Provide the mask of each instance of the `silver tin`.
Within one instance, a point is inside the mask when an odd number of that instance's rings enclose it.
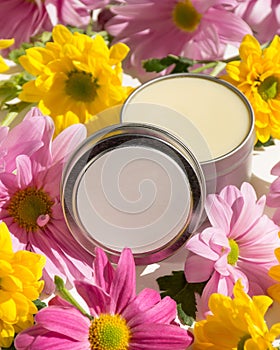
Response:
[[[174,84],[174,89],[171,95],[154,98],[152,90],[155,85],[164,83],[168,80],[169,82],[186,81],[192,79],[209,82],[214,86],[218,84],[225,91],[229,91],[236,95],[247,111],[249,120],[248,129],[241,142],[225,153],[217,157],[203,156],[203,160],[199,161],[205,175],[207,191],[208,193],[219,192],[225,185],[234,185],[238,187],[245,181],[249,181],[252,173],[252,160],[253,148],[255,140],[254,123],[254,112],[249,102],[242,92],[231,84],[221,79],[204,74],[183,73],[179,73],[156,78],[143,84],[132,93],[125,102],[121,110],[121,122],[126,122],[129,110],[129,122],[146,123],[165,129],[165,126],[162,119],[158,118],[156,122],[148,120],[149,114],[161,114],[159,106],[170,109],[170,118],[177,117],[174,113],[174,98],[176,98],[179,104],[184,102],[184,97],[180,91],[176,90],[176,84]],[[198,159],[197,154],[193,147],[191,138],[194,130],[192,127],[191,131],[180,140],[186,143]],[[151,92],[146,100],[135,104],[135,98],[138,98],[144,91],[146,95]],[[213,101],[209,102],[218,108],[220,103],[223,99],[223,94],[221,94]],[[174,130],[169,126],[168,131],[180,138],[182,130]],[[133,116],[133,110],[130,114],[129,108],[134,104],[138,111],[136,117]],[[205,106],[207,110],[207,103],[203,94],[200,98],[200,104]],[[187,89],[183,92],[187,95],[192,93],[191,89]],[[205,112],[205,122],[212,117]],[[205,144],[201,143],[203,152],[207,150]],[[196,102],[189,99],[186,103],[195,104]],[[175,112],[184,114],[179,109]],[[188,116],[184,115],[185,119],[188,120]],[[142,109],[144,113],[138,113]],[[216,143],[220,142],[219,137]]]
[[[132,249],[136,264],[144,265],[163,260],[171,255],[179,249],[203,221],[203,213],[206,191],[204,175],[200,165],[190,149],[173,135],[156,127],[134,123],[126,123],[107,127],[95,133],[86,139],[74,153],[64,169],[61,188],[61,202],[68,227],[78,242],[89,252],[94,253],[95,247],[101,247],[106,251],[113,262],[117,262],[122,249],[127,246]],[[128,203],[123,203],[126,194],[121,193],[121,202],[116,201],[119,192],[126,188],[135,176],[137,188],[145,184],[141,181],[152,180],[147,184],[159,190],[154,194],[165,197],[165,191],[170,190],[168,201],[169,208],[161,207],[163,201],[155,199],[146,205],[147,215],[144,210],[130,213],[130,209],[134,207],[134,203],[129,198]],[[149,172],[149,165],[144,172],[145,178],[138,182],[137,177],[137,171],[126,177],[124,187],[121,187],[121,171],[125,171],[126,165],[136,164],[144,159],[145,164],[156,166],[156,171]],[[118,216],[122,210],[127,210],[132,216],[132,224],[121,223],[116,224],[115,218],[101,211],[107,206]],[[114,173],[114,167],[123,161],[120,156],[124,153],[127,157],[131,150],[132,159],[125,158],[126,164],[120,166],[119,174]],[[159,214],[143,228],[141,218],[145,221],[154,206],[154,213]],[[170,187],[161,189],[161,175],[157,175],[157,168],[165,176]],[[133,215],[137,215],[142,215],[139,222],[133,221]],[[148,190],[144,193],[149,196],[152,191]],[[124,209],[124,204],[128,204],[128,209]],[[170,214],[167,209],[172,209],[172,213]]]

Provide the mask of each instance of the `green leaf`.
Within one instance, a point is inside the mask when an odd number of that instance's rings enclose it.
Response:
[[[188,72],[188,68],[192,66],[196,63],[196,61],[183,57],[181,57],[173,55],[169,55],[165,57],[160,59],[156,58],[154,58],[143,61],[143,65],[144,69],[148,72],[154,72],[158,73],[173,65],[174,65],[174,67],[170,74],[175,73]]]
[[[271,136],[270,139],[264,143],[262,143],[262,142],[258,140],[254,147],[257,149],[258,148],[266,147],[270,146],[275,145],[275,142],[273,138]]]
[[[33,302],[37,308],[38,311],[46,307],[48,305],[39,299],[37,299],[33,301]]]
[[[148,72],[156,72],[158,73],[162,71],[168,67],[170,65],[167,65],[163,64],[161,59],[150,59],[145,61],[144,60],[143,65],[144,69]]]
[[[177,306],[177,311],[179,319],[182,325],[192,326],[195,320],[193,317],[187,315],[182,308],[182,306],[183,305],[179,304]]]
[[[18,96],[19,90],[18,86],[14,83],[11,81],[4,81],[0,82],[0,108],[5,103],[12,100]]]
[[[184,271],[172,271],[172,275],[163,276],[158,278],[157,281],[159,288],[161,292],[161,297],[169,296],[175,300],[177,304],[181,304],[181,307],[184,312],[187,315],[195,318],[196,306],[195,293],[202,294],[203,289],[207,282],[197,283],[188,283],[185,278]]]

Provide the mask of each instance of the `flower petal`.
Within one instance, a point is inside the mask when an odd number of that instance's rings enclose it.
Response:
[[[148,310],[156,304],[161,300],[160,294],[156,291],[152,289],[148,288],[145,288],[131,301],[123,311],[122,314],[123,316],[128,322],[135,317],[138,312],[144,312]]]
[[[53,159],[54,163],[62,161],[65,157],[67,158],[69,154],[71,154],[80,142],[81,143],[86,137],[86,129],[84,125],[80,124],[74,124],[65,129],[60,133],[58,135],[54,140],[52,145],[52,149]]]
[[[178,350],[183,350],[187,347],[193,342],[193,338],[192,334],[184,329],[174,325],[174,326],[162,324],[144,324],[134,328],[132,337],[130,341],[130,349],[133,350],[143,349],[144,350],[174,350],[175,347]]]
[[[133,328],[141,324],[150,323],[163,323],[168,324],[175,320],[177,313],[176,302],[169,297],[165,297],[157,303],[153,305],[148,309],[144,312],[138,311],[136,307],[134,310],[134,314],[133,318],[128,321],[128,325],[133,331]]]
[[[229,227],[232,214],[232,211],[230,206],[221,196],[217,195],[208,195],[206,200],[205,209],[207,213],[210,222],[212,226],[217,227],[218,227],[224,230],[224,232],[229,232]]]
[[[77,341],[84,341],[88,336],[88,331],[90,323],[89,319],[81,314],[78,310],[73,307],[50,306],[42,309],[36,314],[35,319],[36,323],[49,331],[55,332],[60,334],[64,336],[70,337]]]
[[[48,350],[52,349],[61,350],[69,349],[74,350],[83,350],[89,348],[89,343],[87,339],[83,341],[79,341],[75,340],[69,336],[62,335],[58,333],[48,331],[38,324],[34,326],[21,332],[16,336],[15,341],[15,345],[17,350]]]
[[[210,278],[211,275],[214,270],[214,262],[208,259],[206,259],[198,255],[194,254],[189,254],[187,257],[185,264],[185,270],[184,268],[186,279],[189,283],[194,283],[206,281]]]
[[[96,247],[95,252],[94,268],[94,272],[95,284],[97,285],[104,290],[104,291],[109,292],[109,285],[110,287],[112,281],[115,274],[115,272],[105,253],[102,249]]]
[[[22,188],[26,188],[31,183],[33,175],[32,172],[32,167],[31,162],[29,157],[24,155],[21,155],[16,158],[17,170],[17,174],[19,186]]]
[[[110,296],[106,294],[104,290],[103,290],[98,286],[90,284],[84,281],[75,281],[75,286],[77,290],[77,291],[85,301],[89,307],[90,313],[93,316],[97,316],[101,313],[105,313],[109,312],[109,309],[111,304],[111,300]]]
[[[110,292],[110,296],[112,297],[111,312],[117,313],[121,313],[125,306],[134,298],[136,293],[135,290],[136,281],[135,270],[135,265],[133,256],[131,250],[125,247],[122,252],[119,260],[114,279],[111,285]]]

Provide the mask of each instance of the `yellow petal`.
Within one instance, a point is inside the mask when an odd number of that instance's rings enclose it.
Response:
[[[71,42],[72,38],[72,34],[65,26],[61,25],[56,25],[53,29],[52,33],[53,39],[56,42],[61,45]]]
[[[278,284],[275,284],[269,287],[267,291],[268,295],[272,297],[273,299],[279,303],[280,303],[280,283],[276,283]]]
[[[241,60],[246,60],[248,56],[252,54],[253,53],[259,56],[263,55],[262,54],[262,50],[260,45],[257,39],[253,36],[248,34],[249,35],[245,35],[239,49]]]
[[[15,323],[17,320],[17,309],[15,301],[11,298],[10,294],[2,291],[0,289],[0,319],[1,319],[6,322]]]
[[[110,48],[109,54],[111,62],[109,63],[114,64],[115,64],[123,60],[127,55],[129,51],[130,50],[128,46],[123,43],[117,43]]]
[[[7,348],[9,348],[11,345],[12,344],[15,333],[14,329],[12,325],[7,323],[0,320],[0,347]]]
[[[14,40],[15,41],[12,37],[12,39],[1,39],[0,42],[0,49],[4,49],[9,47],[14,44]]]
[[[0,248],[0,252],[6,252],[8,253],[13,252],[12,247],[12,243],[10,233],[5,223],[1,221],[0,226],[0,243],[1,241]]]
[[[270,306],[272,305],[273,301],[270,297],[263,295],[256,295],[258,296],[253,296],[252,299],[254,304],[257,308],[261,315],[264,316]]]
[[[4,59],[0,56],[0,73],[4,72],[8,70],[9,70],[9,66],[5,63]]]
[[[1,279],[1,286],[5,291],[13,293],[15,292],[22,291],[23,289],[23,285],[20,279],[12,275],[10,275],[2,278]]]
[[[14,270],[10,262],[9,262],[11,258],[10,256],[9,261],[5,260],[0,260],[0,277],[1,279],[9,274],[13,273]],[[1,258],[5,258],[3,256],[3,253],[1,253]],[[0,282],[0,286],[2,284],[1,280]]]

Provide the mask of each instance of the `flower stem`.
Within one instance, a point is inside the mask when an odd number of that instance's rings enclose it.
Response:
[[[68,289],[65,288],[65,286],[64,282],[59,276],[56,276],[55,275],[54,280],[58,294],[65,300],[67,301],[80,311],[82,314],[86,316],[90,319],[92,319],[92,316],[87,313],[79,303],[75,300],[71,294]]]
[[[215,68],[219,62],[215,61],[211,62],[209,62],[205,64],[204,65],[194,69],[190,72],[194,73],[198,73],[202,72],[207,69],[210,68]]]

